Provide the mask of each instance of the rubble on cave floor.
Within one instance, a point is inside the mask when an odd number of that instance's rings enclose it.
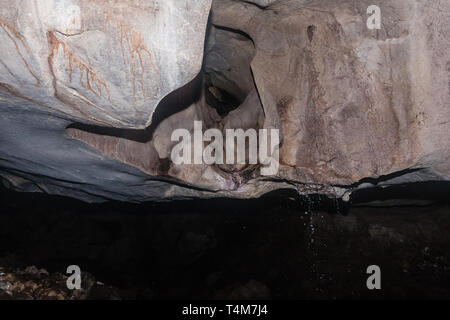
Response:
[[[25,268],[13,268],[0,265],[0,300],[88,300],[92,299],[111,300],[116,300],[120,299],[117,289],[105,285],[100,282],[96,281],[95,277],[88,273],[84,272],[82,276],[83,287],[79,290],[68,290],[67,283],[68,276],[58,273],[50,273],[43,268],[39,269],[35,266],[29,266]]]

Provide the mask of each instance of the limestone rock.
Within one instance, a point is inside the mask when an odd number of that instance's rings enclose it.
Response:
[[[72,120],[95,122],[100,125],[134,128],[143,128],[150,124],[152,115],[157,105],[164,96],[193,79],[200,70],[206,24],[210,6],[210,0],[192,1],[156,1],[112,1],[96,2],[81,0],[11,1],[2,0],[0,15],[0,36],[2,47],[0,54],[0,81],[2,89],[13,99],[21,99],[35,104],[37,108],[64,115]]]
[[[431,0],[383,0],[378,3],[382,16],[381,30],[369,30],[366,24],[371,1],[341,0],[213,1],[211,14],[209,1],[112,1],[96,3],[82,1],[47,1],[41,3],[0,1],[0,36],[2,40],[0,58],[0,174],[9,185],[18,189],[68,195],[90,201],[109,199],[136,201],[223,196],[249,198],[280,188],[295,188],[301,193],[323,193],[348,199],[352,189],[418,181],[448,180],[450,176],[450,116],[449,109],[450,49],[450,4]],[[192,132],[194,120],[201,120],[204,128],[280,129],[280,170],[272,177],[262,177],[257,165],[175,165],[170,158],[172,130],[183,128]],[[210,13],[210,22],[205,43],[206,24]]]

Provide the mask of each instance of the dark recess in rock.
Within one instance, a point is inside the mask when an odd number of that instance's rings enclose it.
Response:
[[[381,29],[371,30],[366,23],[371,0],[125,0],[105,1],[71,0],[20,1],[0,0],[0,299],[264,299],[417,298],[450,299],[450,24],[450,1],[425,0],[378,0],[382,16]],[[172,133],[179,128],[192,135],[200,121],[203,132],[211,128],[220,135],[235,130],[259,133],[254,139],[261,148],[260,132],[277,130],[280,144],[268,152],[277,157],[277,171],[265,176],[263,163],[178,163],[172,156]],[[66,285],[68,265],[81,265],[83,288],[72,292]],[[370,265],[381,266],[383,290],[368,290],[366,269]],[[245,160],[249,160],[251,147],[245,144]]]

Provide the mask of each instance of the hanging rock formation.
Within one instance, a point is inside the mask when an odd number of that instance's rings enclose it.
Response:
[[[369,30],[367,9],[373,1],[341,0],[256,0],[250,1],[210,0],[96,1],[79,0],[13,1],[0,0],[0,174],[5,184],[22,191],[42,191],[93,201],[112,199],[136,202],[185,198],[234,197],[251,198],[279,188],[295,188],[300,193],[321,193],[347,199],[353,190],[366,187],[418,181],[448,180],[450,176],[450,26],[450,3],[431,0],[378,0],[382,17],[381,30]],[[171,141],[172,131],[183,128],[193,133],[195,120],[202,121],[203,129],[280,129],[279,169],[276,175],[262,176],[259,165],[174,164],[170,153],[176,142]]]

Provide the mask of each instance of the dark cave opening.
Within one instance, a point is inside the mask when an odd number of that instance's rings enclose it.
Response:
[[[222,90],[219,88],[212,85],[211,81],[206,80],[205,89],[206,87],[205,93],[205,97],[208,104],[209,105],[216,109],[218,113],[221,117],[225,117],[231,111],[236,109],[240,104],[239,100],[231,94],[226,91]]]

